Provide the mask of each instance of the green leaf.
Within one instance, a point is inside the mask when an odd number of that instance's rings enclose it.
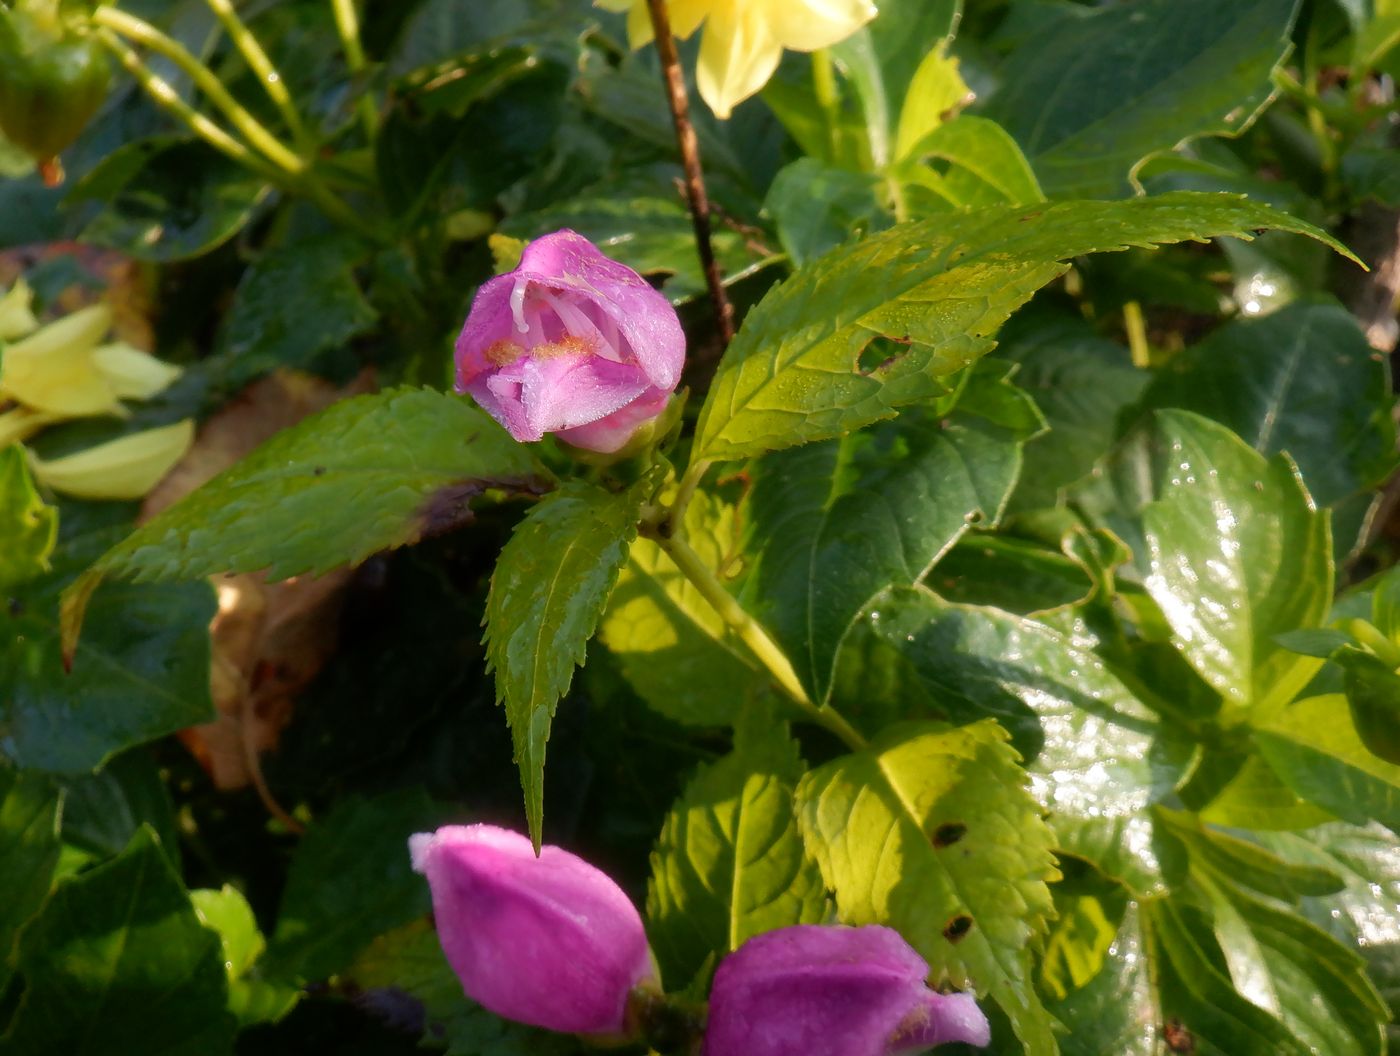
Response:
[[[1144,508],[1142,519],[1151,567],[1145,585],[1171,625],[1173,645],[1201,676],[1224,697],[1228,708],[1267,708],[1292,699],[1321,665],[1318,660],[1293,653],[1276,644],[1274,634],[1322,623],[1331,605],[1333,574],[1328,516],[1317,511],[1290,461],[1283,455],[1268,461],[1221,425],[1185,411],[1160,411],[1155,418],[1163,465],[1159,471],[1158,500]]]
[[[1032,616],[1065,609],[1086,601],[1095,588],[1083,565],[1054,550],[1005,535],[978,532],[965,536],[940,561],[926,583],[945,599],[958,603],[989,606],[1022,615]]]
[[[25,461],[24,450],[18,443],[0,450],[0,590],[37,577],[49,568],[48,560],[57,538],[58,511],[41,500]]]
[[[1392,666],[1369,652],[1348,646],[1339,650],[1332,658],[1344,671],[1344,688],[1356,732],[1367,748],[1386,762],[1400,765],[1400,677]]]
[[[1393,208],[1400,204],[1400,152],[1393,149],[1360,147],[1349,151],[1341,159],[1341,175],[1352,195],[1359,199],[1374,199],[1382,205]],[[1394,23],[1400,39],[1400,17]]]
[[[1029,1055],[1056,1053],[1051,1020],[1034,993],[1024,953],[1032,938],[1043,931],[1052,905],[1047,881],[1058,878],[1050,851],[1052,838],[1024,784],[1025,778],[1001,728],[990,720],[955,729],[927,724],[896,726],[884,732],[862,751],[838,759],[806,775],[798,786],[799,819],[804,837],[836,899],[841,920],[853,924],[883,923],[898,930],[931,963],[934,980],[988,992],[1011,1020]]]
[[[543,488],[542,470],[527,447],[517,443],[487,415],[460,398],[432,391],[402,388],[342,401],[273,437],[249,456],[142,526],[106,553],[64,593],[65,650],[76,640],[88,597],[105,576],[142,580],[199,578],[226,572],[266,571],[272,581],[361,562],[378,551],[408,545],[470,519],[470,500],[488,487],[535,490]]]
[[[1074,990],[1064,999],[1050,1002],[1047,1009],[1068,1029],[1060,1040],[1062,1056],[1160,1056],[1161,1051],[1155,1030],[1147,1026],[1158,1019],[1137,905],[1129,903],[1103,966],[1087,984]]]
[[[265,978],[283,982],[320,981],[342,970],[379,935],[426,913],[430,904],[427,883],[412,870],[406,844],[410,835],[434,827],[436,810],[421,789],[412,788],[370,799],[346,797],[323,819],[312,825],[298,846],[289,870],[274,931],[261,966]]]
[[[505,707],[512,734],[532,836],[538,851],[542,833],[543,775],[547,742],[556,704],[567,691],[606,606],[637,531],[637,518],[649,481],[645,479],[630,491],[615,494],[582,482],[571,482],[548,496],[529,512],[501,553],[492,578],[485,619],[488,660],[496,675],[497,698]]]
[[[943,43],[929,51],[915,72],[901,108],[893,158],[901,161],[914,154],[918,145],[943,125],[950,112],[954,112],[973,98],[959,71],[959,60],[947,54],[947,42]]]
[[[1000,333],[998,355],[1019,365],[1014,379],[1035,401],[1047,420],[1049,431],[1028,443],[1024,452],[1024,467],[1009,507],[1016,512],[1061,503],[1065,488],[1087,475],[1117,439],[1119,415],[1137,401],[1151,375],[1133,366],[1128,349],[1098,335],[1077,312],[1039,310],[1038,304],[1017,315]]]
[[[826,912],[826,895],[820,872],[805,851],[795,817],[793,792],[805,769],[785,726],[760,714],[740,726],[733,752],[695,774],[666,818],[653,855],[647,903],[648,933],[668,984],[674,990],[693,979],[710,957],[722,957],[756,934],[791,925],[823,922]]]
[[[708,603],[654,541],[639,536],[632,544],[599,627],[600,639],[618,659],[623,675],[649,706],[672,719],[692,725],[719,726],[732,723],[756,693],[766,691],[768,677],[760,673],[752,656]],[[738,528],[736,510],[716,496],[698,490],[686,511],[685,538],[709,568],[721,569],[737,547]]]
[[[1162,1024],[1174,1026],[1179,1036],[1190,1039],[1191,1050],[1203,1056],[1307,1056],[1308,1052],[1279,1020],[1238,993],[1228,974],[1225,962],[1211,935],[1209,919],[1174,899],[1154,899],[1141,904],[1141,914],[1145,944],[1154,972]]]
[[[86,175],[67,196],[66,205],[98,201],[103,207],[82,231],[83,242],[115,249],[146,261],[167,262],[202,256],[230,239],[246,226],[271,190],[264,180],[199,140],[158,135],[119,146]]]
[[[1082,861],[1061,857],[1064,879],[1052,887],[1055,909],[1038,970],[1040,988],[1060,1002],[1082,989],[1104,970],[1112,953],[1129,898],[1125,890]]]
[[[279,1020],[296,1005],[302,993],[295,987],[266,981],[258,977],[252,969],[267,945],[249,905],[238,889],[226,884],[220,890],[202,889],[190,892],[190,898],[200,922],[220,936],[229,989],[229,1009],[241,1027]]]
[[[1293,457],[1313,498],[1324,507],[1383,481],[1395,464],[1396,431],[1391,411],[1393,402],[1386,363],[1376,358],[1354,318],[1334,300],[1300,300],[1261,318],[1235,320],[1213,332],[1206,340],[1172,357],[1143,396],[1144,407],[1172,407],[1193,411],[1227,426],[1266,457],[1285,450]]]
[[[873,175],[837,168],[810,157],[803,157],[784,167],[774,179],[764,203],[763,209],[774,221],[783,248],[796,266],[805,265],[851,237],[888,228],[893,220],[876,197],[878,181]]]
[[[231,357],[238,378],[250,378],[279,367],[307,369],[315,366],[321,353],[339,348],[374,325],[377,315],[360,290],[351,269],[367,255],[362,242],[342,233],[323,237],[298,240],[271,251],[254,262],[241,279],[219,335],[218,353]]]
[[[592,240],[604,253],[643,274],[666,276],[662,289],[675,304],[706,294],[707,284],[695,249],[694,232],[688,211],[679,197],[626,197],[587,197],[554,203],[541,210],[518,214],[500,225],[500,232],[527,240],[567,227]],[[751,250],[748,237],[732,227],[716,226],[711,243],[726,283],[731,283],[749,275],[772,258]]]
[[[1245,130],[1274,93],[1271,74],[1287,54],[1296,0],[1239,0],[1225,5],[1212,0],[1142,0],[1131,5],[1098,8],[1079,17],[1064,18],[1026,42],[1008,58],[1001,71],[1001,87],[986,110],[1018,139],[1050,197],[1107,197],[1131,194],[1130,176],[1137,163],[1155,153],[1169,151],[1188,139],[1209,135],[1235,135]]]
[[[1254,843],[1202,825],[1192,815],[1162,807],[1154,809],[1154,817],[1184,843],[1193,861],[1235,884],[1239,884],[1286,902],[1297,902],[1300,897],[1333,894],[1343,889],[1344,881],[1336,872],[1319,866],[1293,864]]]
[[[936,128],[910,148],[907,160],[897,168],[896,177],[918,187],[926,187],[951,205],[960,208],[996,205],[1006,203],[1023,206],[1044,201],[1045,197],[1028,162],[1013,138],[995,122],[985,118],[965,115]],[[948,171],[938,174],[927,164],[933,158],[948,164]],[[920,217],[924,214],[916,208],[913,215]]]
[[[874,49],[879,61],[885,91],[891,101],[905,100],[910,91],[913,78],[927,55],[939,42],[952,37],[961,15],[961,0],[884,0],[879,6],[879,15],[868,27]]]
[[[1184,192],[1120,202],[1066,202],[1033,209],[993,207],[901,226],[837,249],[802,269],[771,292],[749,314],[722,361],[698,421],[694,460],[738,460],[784,447],[839,435],[893,414],[896,408],[948,392],[950,376],[991,349],[990,335],[1039,288],[1065,272],[1067,259],[1088,253],[1227,235],[1245,237],[1262,226],[1306,233],[1340,247],[1315,228],[1264,206],[1235,197]],[[862,369],[862,353],[879,338],[900,344],[899,355],[873,370]]]
[[[85,774],[64,783],[63,832],[64,843],[103,858],[118,855],[144,825],[151,828],[178,869],[180,863],[176,814],[169,790],[149,750],[140,749],[125,752],[108,762],[97,773]]]
[[[150,830],[142,829],[121,856],[61,884],[21,938],[19,965],[26,987],[14,1020],[0,1044],[12,1053],[60,1052],[74,1056],[113,1056],[124,1053],[169,1056],[211,1056],[232,1051],[233,1023],[225,1010],[227,990],[219,938],[200,924],[178,877]]]
[[[1012,742],[1028,762],[1032,790],[1046,812],[1058,847],[1094,861],[1104,872],[1142,894],[1158,890],[1162,882],[1146,806],[1171,793],[1185,761],[1158,741],[1157,719],[1096,656],[1045,625],[992,609],[949,605],[923,590],[903,590],[880,598],[870,615],[874,633],[908,662],[942,716],[959,723],[992,717],[1010,732]]]
[[[1019,472],[1019,435],[973,415],[957,414],[945,420],[932,409],[910,409],[895,420],[836,440],[770,455],[756,464],[747,516],[751,523],[751,567],[745,591],[751,610],[782,645],[804,685],[819,704],[829,695],[838,648],[857,616],[879,592],[891,586],[913,586],[972,523],[995,524]]]
[[[1256,721],[1255,738],[1263,757],[1294,793],[1343,819],[1359,825],[1373,819],[1400,833],[1400,766],[1383,760],[1365,746],[1352,722],[1346,698],[1340,694],[1311,697],[1280,708]]]
[[[71,670],[65,671],[60,645],[59,590],[69,579],[63,570],[58,570],[11,593],[6,606],[0,609],[0,751],[17,766],[73,774],[90,771],[125,748],[213,718],[209,687],[210,623],[216,609],[213,591],[206,583],[151,585],[119,584],[99,592],[93,600],[89,632],[72,655]],[[66,540],[59,552],[66,561],[86,562],[94,553],[90,539]],[[95,540],[99,546],[111,536],[104,532]]]
[[[1336,820],[1334,815],[1299,797],[1261,755],[1253,753],[1244,757],[1242,765],[1236,760],[1235,768],[1221,788],[1199,811],[1202,820],[1215,825],[1265,831],[1303,829]],[[1212,756],[1208,752],[1201,766],[1209,765]]]
[[[40,906],[48,892],[60,851],[59,828],[60,798],[55,787],[43,776],[0,768],[0,889],[6,893],[0,903],[0,992],[4,991],[12,972],[11,957],[19,931]]]
[[[1384,1027],[1391,1015],[1365,973],[1362,957],[1302,918],[1248,895],[1217,874],[1203,883],[1210,895],[1216,936],[1238,991],[1279,1019],[1297,1040],[1301,1051],[1329,1056],[1378,1056],[1385,1052]]]

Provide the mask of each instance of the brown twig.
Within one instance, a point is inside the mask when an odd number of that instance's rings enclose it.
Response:
[[[711,234],[710,209],[702,172],[697,138],[689,114],[688,98],[682,70],[672,34],[665,0],[647,0],[657,48],[662,64],[667,94],[685,174],[685,187],[700,259],[713,304],[721,343],[726,347],[734,336],[733,309],[724,290],[722,278],[714,253]]]

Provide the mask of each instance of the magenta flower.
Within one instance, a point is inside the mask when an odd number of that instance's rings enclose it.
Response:
[[[755,936],[720,963],[712,987],[703,1056],[896,1056],[955,1041],[983,1047],[991,1041],[989,1024],[970,994],[940,995],[924,985],[929,966],[898,933],[885,927],[793,926]]]
[[[469,998],[502,1017],[561,1032],[604,1035],[624,1033],[629,995],[642,983],[654,984],[655,975],[640,915],[622,890],[603,872],[559,847],[545,846],[537,859],[527,837],[491,825],[448,826],[409,838],[414,869],[425,875],[430,885],[438,935],[445,954]]]
[[[621,449],[640,427],[660,415],[681,377],[686,341],[678,319],[668,300],[631,269],[604,256],[591,242],[571,230],[561,230],[528,244],[517,270],[491,279],[480,288],[456,345],[456,388],[469,393],[520,442],[538,441],[548,432],[577,447],[608,454]]]

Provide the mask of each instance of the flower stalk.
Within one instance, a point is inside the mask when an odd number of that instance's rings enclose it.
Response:
[[[279,72],[255,36],[239,16],[229,0],[206,0],[207,5],[215,15],[270,99],[277,108],[296,142],[304,149],[311,143],[308,132]]]
[[[697,137],[690,117],[687,91],[664,0],[647,0],[658,53],[661,59],[668,103],[671,111],[685,176],[685,188],[700,260],[713,306],[722,347],[727,347],[734,337],[734,320],[733,309],[725,291],[719,266],[714,254],[708,197],[703,177]]]

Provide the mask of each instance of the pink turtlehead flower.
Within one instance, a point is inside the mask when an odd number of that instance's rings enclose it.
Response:
[[[803,925],[784,928],[753,937],[718,965],[711,992],[703,1056],[898,1056],[954,1041],[983,1047],[990,1043],[990,1025],[970,994],[941,995],[924,985],[929,966],[897,932],[881,926],[852,927]]]
[[[571,230],[561,230],[529,243],[516,270],[489,280],[479,290],[456,346],[456,388],[470,394],[520,442],[538,441],[548,432],[577,447],[607,454],[621,449],[640,427],[660,415],[681,377],[686,339],[670,302],[630,268],[604,256],[591,242]]]
[[[425,875],[430,887],[438,935],[446,957],[470,998],[503,1018],[566,1033],[612,1035],[624,1033],[629,995],[641,984],[654,982],[655,974],[641,919],[627,896],[606,874],[566,850],[546,845],[537,859],[528,837],[490,825],[448,826],[409,838],[409,848],[415,870]]]

